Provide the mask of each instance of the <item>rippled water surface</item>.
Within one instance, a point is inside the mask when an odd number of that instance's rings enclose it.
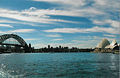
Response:
[[[115,54],[103,53],[31,53],[23,54],[25,53],[20,54],[16,54],[17,53],[13,54],[0,54],[0,78],[119,78],[119,55]]]

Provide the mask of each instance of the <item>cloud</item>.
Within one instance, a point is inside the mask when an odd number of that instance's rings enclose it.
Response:
[[[30,38],[29,39],[25,39],[23,40],[28,41],[39,40],[35,38]]]
[[[120,34],[119,30],[120,32],[119,28],[120,30],[120,22],[116,20],[107,19],[105,20],[93,20],[93,23],[99,25],[103,26],[106,25],[110,27],[108,29],[104,28],[105,31],[106,29],[106,32],[114,34]]]
[[[35,31],[35,29],[17,29],[15,30],[9,31],[7,32],[14,33],[27,33]]]
[[[91,1],[85,0],[73,0],[75,1],[71,0],[32,0],[34,1],[47,2],[53,3],[57,4],[55,3],[61,4],[74,6],[75,8],[75,6],[79,7],[80,6],[84,6],[89,3],[92,2],[94,2],[94,4],[92,5],[97,6],[101,6],[105,7],[103,6],[112,7],[116,7],[114,6],[118,7],[119,5],[119,0],[113,0],[115,1],[111,0],[95,0]],[[113,3],[117,5],[112,5]]]
[[[70,16],[80,16],[78,17],[82,16],[87,17],[98,15],[102,15],[105,13],[94,8],[88,7],[89,8],[85,8],[73,9],[68,10],[70,9],[61,9],[63,10],[59,9],[34,9],[34,10],[30,8],[30,9],[23,10],[22,13],[23,14],[25,14],[33,16],[38,16],[42,18],[42,17],[46,18],[50,18],[51,17],[47,15],[57,15]]]
[[[60,5],[56,7],[54,5],[52,8],[46,7],[49,9],[39,9],[35,7],[32,7],[28,9],[18,10],[6,9],[0,8],[0,17],[5,18],[3,19],[11,18],[8,20],[1,20],[0,18],[0,23],[4,23],[7,25],[9,25],[9,23],[24,24],[33,25],[31,26],[41,25],[40,23],[50,24],[61,25],[56,23],[56,22],[60,22],[61,24],[65,23],[75,23],[75,24],[80,22],[80,20],[74,21],[70,21],[71,19],[66,20],[60,19],[59,18],[53,19],[52,16],[62,16],[60,17],[66,16],[79,17],[83,17],[89,20],[92,20],[95,25],[92,27],[87,25],[86,28],[82,28],[82,26],[74,26],[77,28],[75,28],[71,25],[66,27],[65,25],[63,28],[56,28],[56,26],[52,29],[45,28],[47,29],[43,31],[46,32],[52,32],[56,35],[45,35],[48,37],[63,37],[60,35],[54,33],[93,33],[93,32],[97,34],[100,32],[104,37],[110,38],[117,34],[117,35],[120,34],[119,31],[119,19],[117,13],[119,13],[120,9],[119,4],[119,0],[73,0],[75,1],[71,0],[32,0],[35,1],[46,2],[51,4]],[[91,46],[93,42],[97,43],[96,41],[92,40],[93,38],[84,36],[86,37],[85,38],[81,38],[82,40],[87,39],[85,40],[89,39],[88,41],[77,41],[76,39],[76,43],[60,43],[62,44],[56,43],[52,43],[50,44],[55,46],[59,45],[68,46],[73,46],[84,47]],[[28,33],[36,31],[35,29],[17,29],[15,30],[5,31],[1,30],[0,32],[1,34],[8,33]],[[103,37],[94,37],[94,39],[98,40],[102,38]],[[15,19],[17,21],[10,21],[11,19]],[[35,40],[33,39],[27,39],[28,41],[31,40]],[[58,41],[61,39],[57,39],[56,42]],[[39,44],[40,47],[43,44]],[[91,21],[90,24],[91,26]],[[107,26],[109,27],[104,27]],[[42,8],[41,6],[40,8]],[[69,24],[65,24],[67,25]],[[52,39],[54,40],[56,39]],[[56,41],[52,41],[54,42]],[[79,42],[79,44],[77,43]],[[48,42],[47,44],[49,44]],[[109,34],[111,35],[108,35]],[[85,43],[82,43],[83,42]]]
[[[0,24],[0,27],[7,27],[12,28],[14,27],[8,24]]]
[[[13,19],[24,21],[29,22],[44,23],[53,23],[57,22],[72,23],[79,23],[75,21],[64,20],[60,19],[52,19],[50,15],[55,15],[70,16],[76,16],[81,17],[79,16],[86,17],[96,17],[96,15],[104,15],[104,12],[98,10],[94,8],[89,7],[87,8],[71,9],[38,9],[34,7],[31,7],[31,8],[20,11],[6,9],[0,8],[0,17],[12,18]],[[61,1],[66,3],[68,2],[69,4],[69,1],[65,2],[67,1]],[[83,3],[77,0],[75,1],[74,2],[76,2],[77,2],[77,1],[81,3]],[[73,2],[73,1],[70,2],[73,3]]]
[[[47,2],[53,3],[57,4],[55,3],[59,4],[70,5],[78,7],[79,6],[84,6],[86,4],[85,0],[73,0],[75,1],[71,0],[32,0],[34,1]]]
[[[8,20],[0,20],[0,23],[16,23],[16,22]]]
[[[60,10],[56,10],[42,9],[36,9],[34,10],[30,8],[30,9],[23,10],[21,11],[17,11],[5,9],[0,8],[0,17],[3,17],[10,18],[22,21],[30,22],[43,23],[51,23],[58,22],[73,23],[77,23],[77,22],[65,20],[57,19],[52,19],[48,16],[49,14],[52,15],[63,14],[58,12],[62,12]]]
[[[114,10],[118,10],[119,8],[119,3],[120,1],[118,0],[94,0],[95,3],[92,5],[95,6],[98,8],[98,7],[102,9],[106,9],[111,10],[109,9]],[[114,5],[113,6],[113,4],[114,4]]]
[[[20,11],[5,9],[0,8],[0,17],[5,17],[14,19],[28,22],[44,23],[53,23],[58,22],[73,23],[78,23],[78,22],[66,20],[58,19],[52,19],[51,16],[48,15],[56,15],[71,16],[86,17],[91,18],[95,18],[99,16],[103,16],[105,17],[110,15],[107,13],[106,12],[107,9],[105,4],[107,4],[108,7],[109,3],[111,3],[111,2],[107,0],[107,1],[102,0],[100,1],[96,0],[92,0],[94,1],[94,4],[92,6],[86,7],[81,7],[83,6],[87,6],[87,4],[91,3],[91,1],[83,0],[73,0],[75,1],[71,0],[43,0],[45,1],[41,0],[32,0],[34,1],[38,1],[57,3],[61,4],[61,3],[65,5],[60,5],[66,8],[62,9],[59,8],[61,7],[57,7],[57,9],[38,9],[34,7],[31,7],[31,8]],[[104,11],[102,6],[101,8],[101,5],[105,7],[105,9]],[[111,1],[115,3],[118,1]],[[67,5],[71,5],[66,7],[65,6]],[[115,5],[114,5],[114,6],[118,7]]]
[[[17,21],[5,20],[0,20],[0,23],[8,23],[12,24],[10,23],[15,24],[25,24],[33,26],[38,26],[38,25],[32,22],[25,22],[21,21],[23,22]]]
[[[5,17],[19,20],[24,21],[30,22],[43,23],[53,23],[58,22],[73,23],[79,23],[75,21],[64,20],[60,19],[52,19],[50,15],[55,15],[70,16],[84,17],[91,18],[95,18],[99,19],[97,17],[103,16],[105,18],[109,18],[108,16],[112,15],[111,14],[105,11],[110,10],[111,9],[106,8],[106,5],[105,4],[109,5],[110,1],[106,0],[108,1],[100,0],[102,1],[94,0],[92,2],[93,4],[91,6],[87,7],[86,6],[91,3],[91,1],[83,0],[74,0],[76,1],[70,0],[34,0],[32,1],[37,1],[48,2],[53,3],[57,4],[55,3],[61,4],[62,2],[62,4],[61,7],[57,7],[54,7],[57,9],[38,9],[34,7],[31,7],[31,8],[20,11],[11,10],[5,9],[0,8],[1,12],[0,13],[0,17]],[[118,1],[114,1],[115,4]],[[61,9],[62,6],[65,9]],[[66,8],[66,5],[70,5],[68,6]],[[104,8],[102,7],[101,6],[101,5],[105,7]],[[114,5],[114,6],[118,7],[115,5]],[[114,9],[112,8],[111,8],[112,10]]]
[[[116,35],[112,35],[104,34],[104,36],[109,37],[116,37]]]
[[[50,32],[63,33],[82,33],[95,32],[104,32],[114,34],[119,34],[119,31],[116,31],[116,30],[112,28],[108,28],[95,26],[96,27],[90,28],[58,28],[46,30],[43,31],[46,32]]]
[[[64,39],[62,39],[54,39],[51,41],[60,41]]]
[[[74,43],[76,43],[82,45],[82,46],[87,48],[88,47],[95,48],[96,45],[97,47],[97,45],[101,40],[105,38],[109,40],[111,42],[113,39],[114,41],[114,38],[112,38],[106,35],[106,37],[104,36],[79,36],[81,37],[73,40],[71,41]],[[115,40],[119,41],[119,39],[117,39]]]
[[[58,34],[53,34],[55,35],[45,35],[48,37],[62,37],[62,36]]]
[[[119,28],[120,24],[120,22],[115,20],[107,19],[105,20],[93,20],[93,23],[96,24],[101,25],[110,24],[112,27]]]
[[[36,31],[35,29],[16,29],[16,30],[4,31],[0,31],[1,34],[10,33],[28,33]]]
[[[110,18],[111,20],[111,17],[115,16],[112,14],[111,13],[119,12],[120,10],[119,3],[120,1],[118,0],[73,0],[75,1],[71,0],[33,0],[33,1],[48,2],[54,4],[58,4],[62,6],[56,7],[58,9],[62,9],[60,8],[64,9],[60,12],[58,13],[62,13],[60,14],[71,16],[71,15],[74,16],[80,16],[94,18],[99,19],[102,15],[102,19],[106,18]],[[55,14],[57,14],[57,12],[59,10],[56,10],[52,13],[56,12]]]
[[[106,33],[104,32],[114,34],[119,34],[119,31],[117,31],[113,28],[109,27],[110,28],[104,27],[100,27],[96,26],[92,28],[84,29],[84,30],[88,32],[99,32]]]
[[[78,28],[54,28],[56,29],[44,30],[44,32],[51,32],[64,33],[76,33],[84,31]]]
[[[119,21],[109,20],[106,22],[110,23],[111,26],[117,28],[119,28],[120,26],[120,22]]]

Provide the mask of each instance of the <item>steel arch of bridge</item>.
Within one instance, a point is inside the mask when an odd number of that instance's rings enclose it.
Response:
[[[26,47],[28,47],[27,43],[23,40],[24,39],[19,36],[15,34],[3,34],[5,35],[1,35],[0,38],[0,44],[1,44],[6,40],[10,38],[13,38],[17,40],[21,45],[21,46]]]

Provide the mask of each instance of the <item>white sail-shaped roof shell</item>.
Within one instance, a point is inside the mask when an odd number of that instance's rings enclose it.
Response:
[[[116,40],[113,40],[111,44],[105,47],[105,48],[109,48],[112,49],[117,46],[119,45],[117,44]]]
[[[106,46],[110,45],[110,43],[107,39],[103,39],[97,46],[96,48],[100,48],[104,49]]]

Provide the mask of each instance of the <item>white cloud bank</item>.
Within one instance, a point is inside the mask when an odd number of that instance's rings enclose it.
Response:
[[[93,23],[96,24],[100,25],[109,24],[113,27],[118,28],[120,27],[120,22],[118,21],[113,20],[109,19],[105,20],[93,20]]]
[[[33,9],[33,7],[32,7],[29,9],[21,11],[17,11],[6,9],[4,9],[0,8],[0,17],[3,17],[10,18],[22,21],[30,22],[41,23],[47,23],[60,22],[73,23],[77,23],[77,22],[65,20],[57,19],[52,19],[47,15],[61,15],[62,13],[61,12],[65,13],[66,14],[69,12],[67,11],[56,10],[42,9]],[[4,22],[3,20],[2,22]]]
[[[73,0],[75,1],[71,0],[32,0],[35,1],[48,2],[61,4],[70,5],[78,6],[82,6],[86,4],[85,0]]]
[[[112,14],[108,13],[111,12],[119,12],[120,10],[118,9],[120,9],[118,5],[119,4],[119,0],[95,0],[91,1],[83,0],[73,0],[75,1],[71,0],[34,0],[32,1],[37,1],[48,2],[56,4],[57,2],[57,4],[61,4],[62,5],[58,7],[54,7],[57,9],[38,9],[34,7],[32,7],[28,9],[22,10],[23,11],[12,10],[0,8],[0,17],[3,17],[10,18],[22,21],[28,22],[32,23],[30,22],[39,23],[53,23],[58,22],[73,23],[77,23],[79,22],[66,20],[57,19],[53,19],[48,15],[58,15],[69,16],[86,17],[93,20],[93,23],[98,24],[98,23],[104,25],[102,24],[108,23],[112,26],[117,26],[118,28],[118,22],[114,20],[111,20]],[[104,17],[100,20],[102,21],[98,21],[99,17],[103,16],[101,17]],[[89,2],[90,4],[92,1],[92,4],[88,6]],[[59,9],[62,7],[64,7],[64,9]],[[114,4],[114,5],[111,4],[115,3]],[[107,20],[108,19],[110,20]]]
[[[35,29],[16,29],[16,30],[4,31],[0,31],[0,34],[11,33],[28,33],[36,31]]]
[[[35,29],[18,29],[16,30],[9,31],[7,32],[16,33],[26,33],[35,31]]]
[[[0,24],[0,27],[7,27],[12,28],[14,27],[8,24]]]
[[[113,28],[107,28],[95,26],[96,27],[90,28],[58,28],[46,30],[44,30],[44,32],[48,32],[61,33],[83,33],[96,32],[104,32],[114,34],[119,34],[119,31],[117,31]]]
[[[80,33],[97,32],[101,32],[105,33],[104,32],[112,34],[120,34],[119,30],[120,26],[120,22],[117,20],[119,20],[118,16],[120,15],[115,15],[111,13],[116,13],[120,11],[120,9],[119,5],[120,1],[118,0],[95,0],[91,1],[85,0],[73,0],[75,1],[71,0],[34,0],[32,1],[48,2],[54,4],[59,4],[63,6],[59,7],[58,8],[57,6],[58,10],[55,9],[51,10],[47,9],[47,10],[41,10],[42,11],[43,11],[43,15],[58,15],[69,16],[86,17],[90,20],[92,20],[93,23],[97,25],[92,28],[85,28],[87,29],[79,28],[57,28],[53,29],[45,30],[45,32],[51,32],[68,33]],[[109,25],[108,29],[107,27],[99,27],[102,25],[106,25],[104,24],[109,24]],[[64,8],[63,10],[59,10],[59,9],[60,8]],[[113,18],[117,19],[115,20],[111,19]],[[91,3],[91,5],[89,5],[87,4]],[[38,14],[40,10],[36,10],[38,11]],[[29,14],[34,14],[32,13],[31,13]]]
[[[114,35],[104,34],[105,37],[116,37],[116,35]]]
[[[54,39],[51,41],[62,41],[64,39]]]
[[[45,35],[48,37],[63,37],[61,35],[57,34],[53,34],[49,35]]]

